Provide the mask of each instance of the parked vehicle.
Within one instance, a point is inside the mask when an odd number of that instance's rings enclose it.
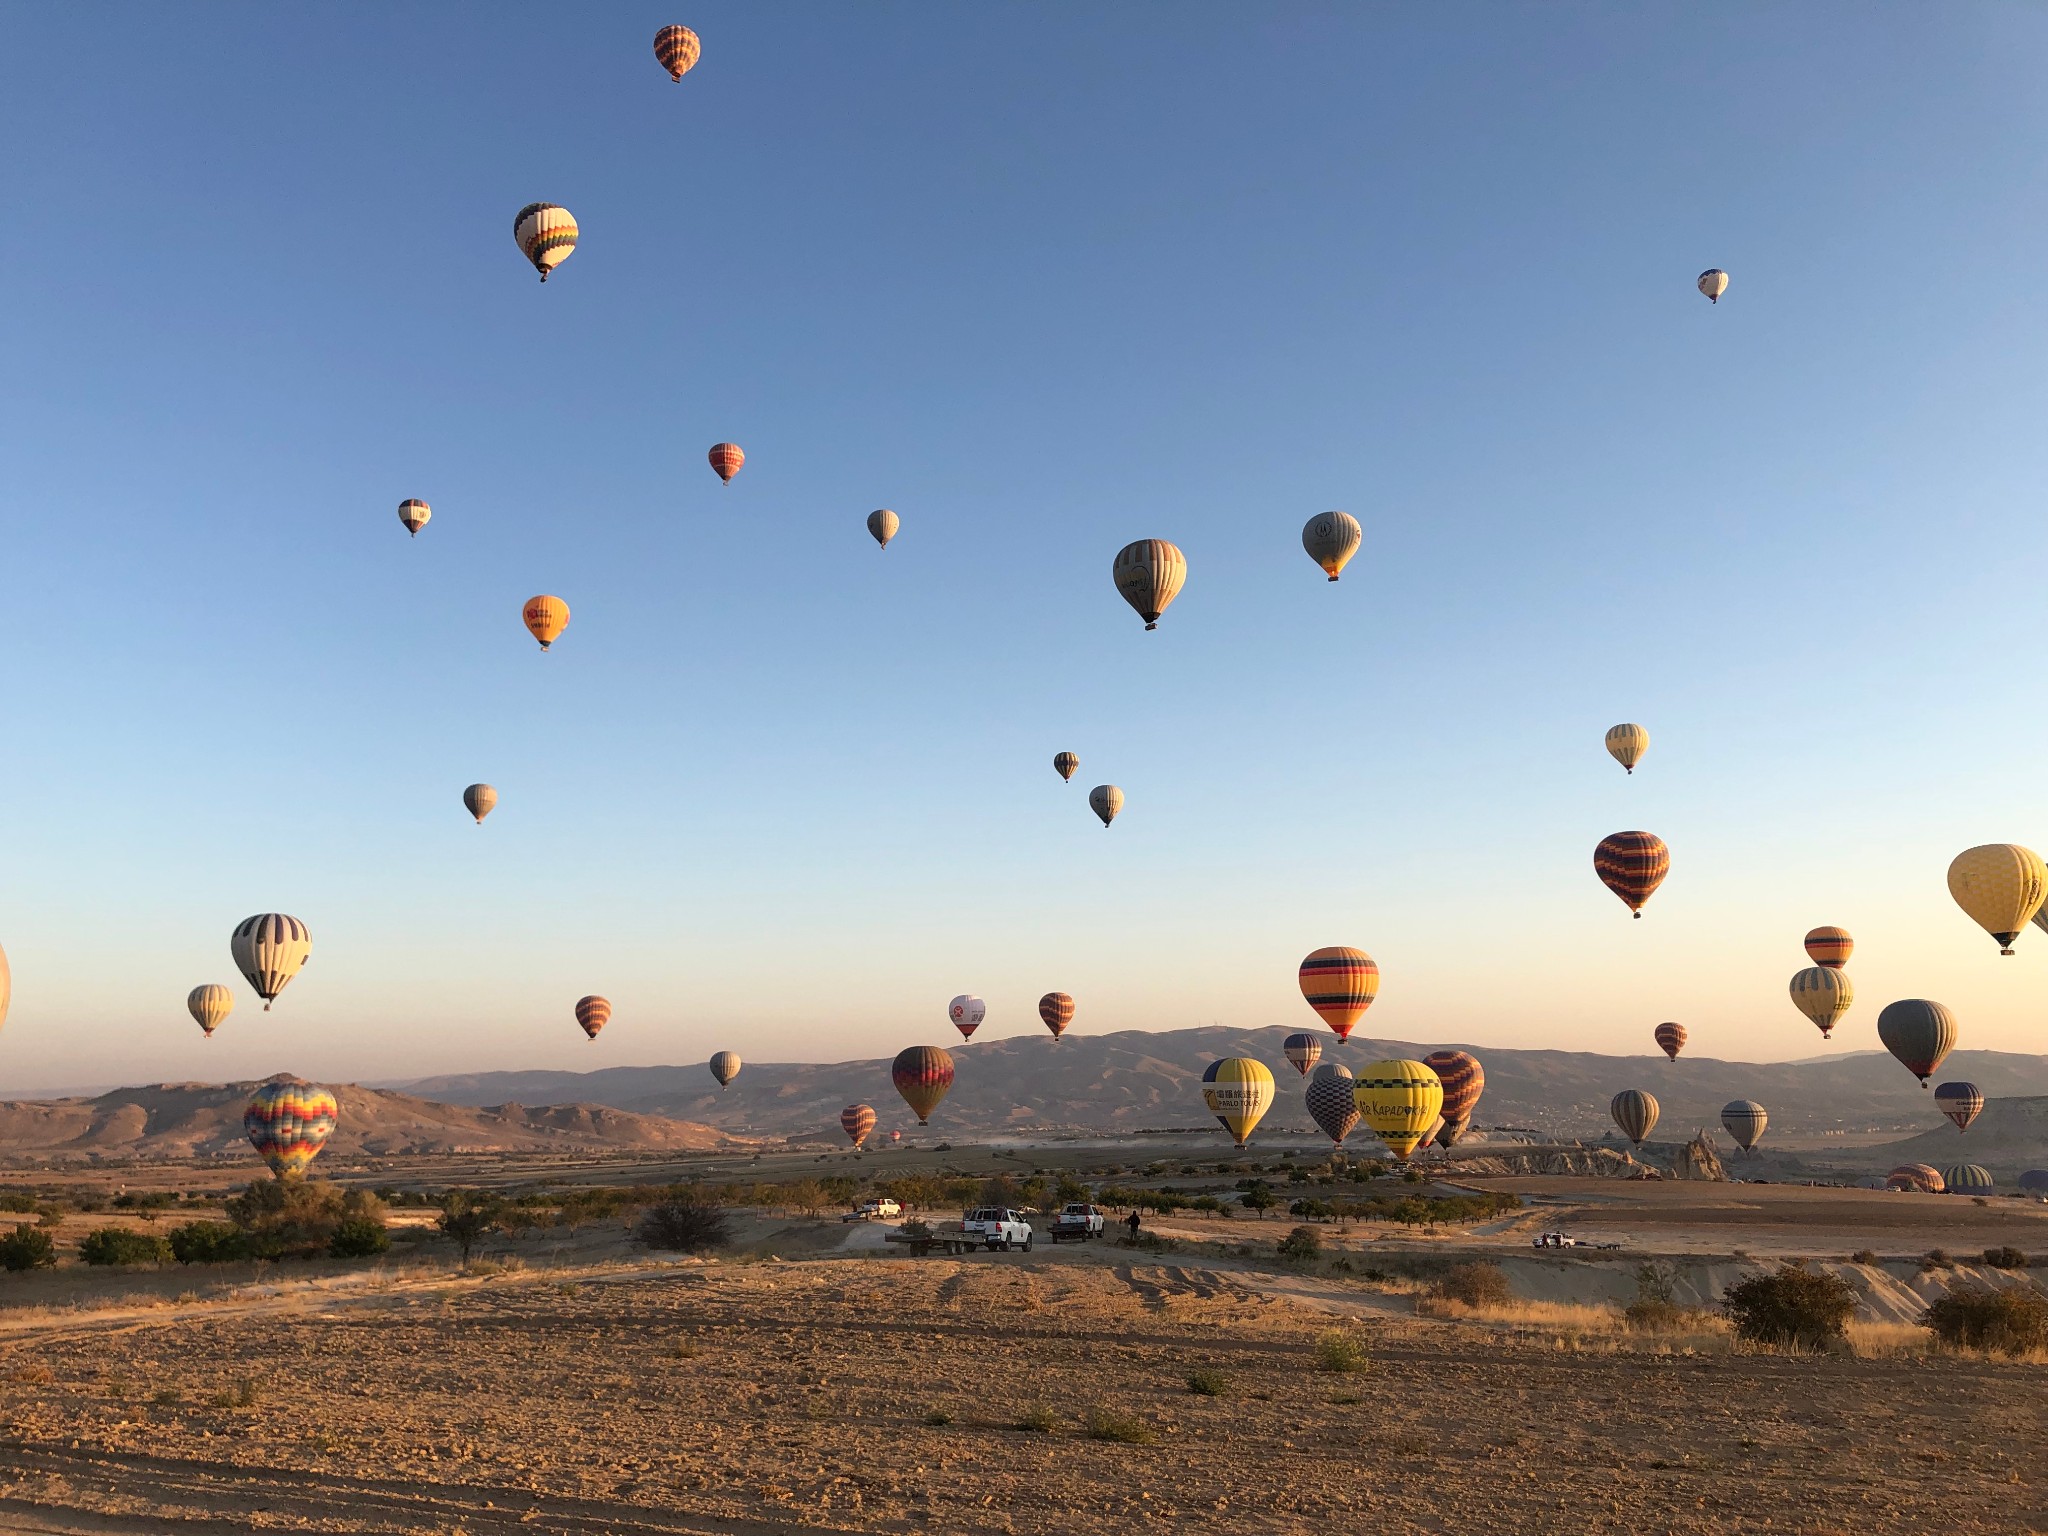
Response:
[[[844,1221],[898,1218],[902,1213],[902,1207],[897,1201],[886,1197],[868,1200],[843,1217]]]
[[[1532,1248],[1570,1248],[1578,1246],[1578,1240],[1557,1231],[1549,1231],[1539,1234],[1532,1242]]]
[[[1069,1203],[1054,1217],[1050,1236],[1055,1243],[1065,1239],[1088,1240],[1102,1237],[1107,1227],[1107,1215],[1101,1208],[1085,1203]]]
[[[963,1229],[971,1236],[978,1237],[983,1247],[992,1251],[1007,1251],[1018,1246],[1028,1252],[1033,1248],[1033,1229],[1022,1213],[1011,1208],[985,1207],[967,1211],[963,1217]]]

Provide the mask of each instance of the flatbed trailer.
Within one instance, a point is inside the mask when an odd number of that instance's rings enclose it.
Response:
[[[907,1232],[900,1228],[884,1233],[884,1239],[887,1243],[906,1245],[914,1256],[924,1256],[936,1251],[956,1255],[980,1251],[985,1243],[979,1235],[966,1232],[959,1222],[933,1225],[921,1234]]]

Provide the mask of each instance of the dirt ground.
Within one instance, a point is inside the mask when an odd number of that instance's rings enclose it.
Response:
[[[200,1300],[14,1312],[0,1336],[0,1531],[36,1531],[641,1532],[1126,1532],[1135,1526],[1236,1532],[1517,1530],[1527,1532],[2016,1532],[2048,1530],[2039,1448],[2048,1434],[2048,1378],[2041,1367],[1946,1358],[1901,1360],[1589,1351],[1361,1306],[1307,1308],[1252,1273],[1097,1247],[960,1261],[869,1258],[509,1271],[477,1278],[389,1270],[354,1288],[256,1284]],[[1358,1375],[1318,1370],[1317,1339],[1335,1325],[1354,1331],[1369,1359]],[[1192,1395],[1187,1376],[1221,1372],[1224,1396]]]

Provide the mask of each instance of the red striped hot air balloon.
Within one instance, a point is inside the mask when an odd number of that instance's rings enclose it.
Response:
[[[280,1075],[260,1085],[247,1103],[243,1120],[246,1137],[280,1180],[301,1175],[333,1132],[338,1122],[338,1102],[329,1090],[290,1075]]]
[[[1057,1041],[1071,1024],[1075,1013],[1075,1004],[1071,995],[1056,991],[1047,993],[1039,1000],[1038,1009],[1043,1022]]]
[[[1887,1187],[1893,1190],[1939,1194],[1945,1191],[1946,1185],[1942,1173],[1931,1165],[1921,1164],[1910,1164],[1897,1167],[1888,1174],[1886,1179]]]
[[[870,1106],[863,1103],[847,1105],[841,1112],[840,1121],[843,1130],[850,1140],[855,1150],[859,1150],[876,1125],[878,1113]]]
[[[1934,1088],[1934,1100],[1937,1108],[1956,1125],[1959,1131],[1967,1131],[1984,1107],[1985,1099],[1983,1094],[1974,1084],[1966,1082],[1945,1082]]]
[[[1485,1079],[1482,1065],[1475,1057],[1463,1051],[1438,1051],[1422,1058],[1424,1064],[1436,1072],[1444,1090],[1441,1110],[1442,1124],[1435,1134],[1435,1144],[1445,1148],[1452,1147],[1468,1128],[1477,1103],[1483,1091]]]
[[[901,1051],[892,1063],[891,1076],[895,1088],[918,1117],[920,1126],[927,1124],[929,1116],[950,1089],[954,1080],[954,1063],[949,1053],[940,1047],[915,1046]]]
[[[612,1005],[605,998],[595,995],[586,995],[578,1000],[574,1008],[576,1021],[590,1040],[595,1041],[599,1033],[605,1026],[612,1014]]]
[[[739,472],[745,461],[745,454],[737,444],[726,442],[716,444],[709,450],[708,457],[711,466],[724,482],[728,483]]]
[[[1288,1035],[1283,1042],[1283,1051],[1288,1061],[1305,1077],[1315,1068],[1322,1055],[1322,1047],[1319,1039],[1312,1034],[1302,1032]]]
[[[1642,907],[1666,877],[1670,862],[1669,850],[1660,838],[1643,831],[1627,831],[1613,834],[1601,840],[1595,849],[1594,866],[1599,879],[1640,918]]]
[[[1825,925],[1809,930],[1804,939],[1805,950],[1816,965],[1830,969],[1841,969],[1850,957],[1854,947],[1852,937],[1846,930],[1836,926]]]
[[[654,51],[662,67],[669,72],[672,82],[678,82],[698,61],[701,55],[701,43],[699,38],[690,28],[673,24],[661,27],[654,40]]]
[[[1341,1041],[1346,1038],[1374,1001],[1379,987],[1379,970],[1372,958],[1361,949],[1345,946],[1327,946],[1310,953],[1299,966],[1298,981],[1305,999]]]
[[[1657,1025],[1652,1034],[1656,1043],[1672,1061],[1677,1059],[1687,1040],[1687,1032],[1683,1026],[1674,1022],[1665,1022]]]

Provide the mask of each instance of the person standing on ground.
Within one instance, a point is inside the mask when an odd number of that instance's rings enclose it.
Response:
[[[1135,1208],[1126,1219],[1126,1224],[1131,1239],[1135,1240],[1139,1235],[1141,1224],[1140,1214]]]

